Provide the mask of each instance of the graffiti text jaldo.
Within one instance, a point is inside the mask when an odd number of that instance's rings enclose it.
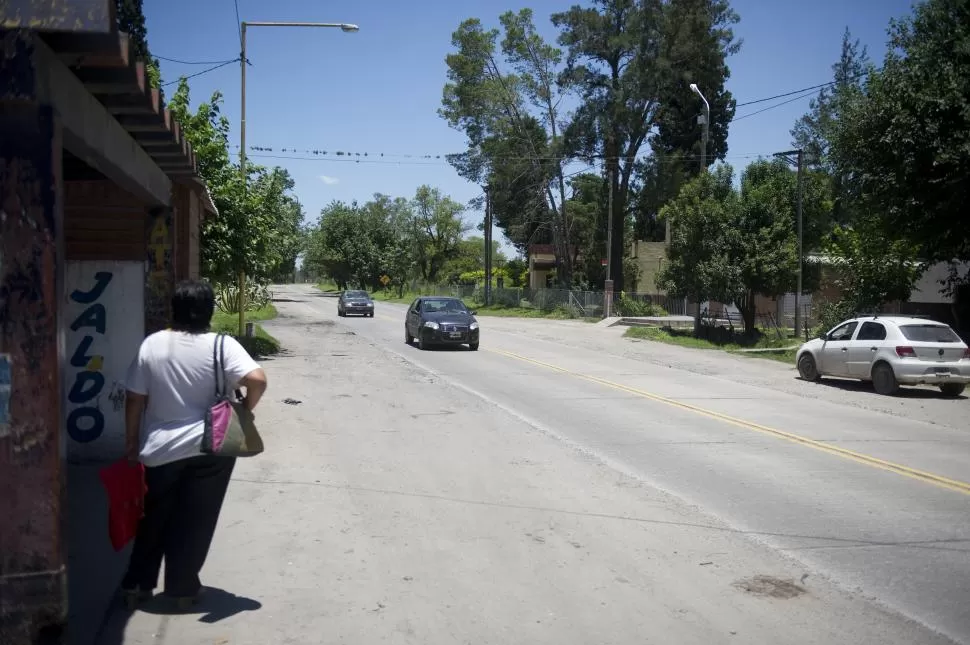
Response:
[[[114,275],[109,272],[99,272],[94,275],[96,281],[93,287],[85,292],[78,290],[73,291],[70,296],[72,301],[88,306],[71,324],[70,329],[75,332],[83,329],[88,330],[71,354],[70,363],[73,368],[84,368],[76,374],[67,397],[70,403],[78,406],[71,411],[67,419],[67,431],[72,440],[85,444],[96,439],[103,433],[105,420],[102,412],[98,406],[99,396],[104,388],[105,380],[102,370],[104,360],[102,355],[88,355],[95,338],[92,334],[99,334],[103,339],[106,329],[106,310],[104,304],[98,302]]]

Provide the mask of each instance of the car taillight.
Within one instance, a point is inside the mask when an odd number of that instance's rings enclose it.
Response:
[[[913,347],[905,346],[897,346],[895,349],[897,356],[902,357],[916,357],[916,353]]]
[[[964,350],[963,359],[965,359],[970,360],[970,348],[968,348]]]

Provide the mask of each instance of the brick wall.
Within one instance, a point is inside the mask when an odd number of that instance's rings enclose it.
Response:
[[[146,211],[144,205],[128,193],[108,180],[95,181],[64,181],[65,240],[67,260],[78,260],[142,261],[145,256],[145,225]]]

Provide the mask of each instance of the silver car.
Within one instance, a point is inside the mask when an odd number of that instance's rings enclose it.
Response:
[[[970,349],[948,325],[923,318],[896,316],[864,316],[845,321],[827,333],[802,345],[796,355],[796,363],[800,376],[805,380],[816,381],[825,376],[848,378],[871,381],[877,394],[894,394],[901,385],[937,385],[945,396],[958,397],[970,381]]]
[[[340,294],[337,304],[337,310],[338,316],[343,317],[353,314],[357,314],[367,317],[374,317],[374,303],[367,291],[357,290],[352,291],[345,291]]]

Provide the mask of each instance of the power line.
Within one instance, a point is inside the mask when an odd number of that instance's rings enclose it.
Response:
[[[239,11],[238,0],[234,0],[234,5],[236,24],[238,33],[240,48],[240,53],[242,50],[242,33],[240,16]]]
[[[191,61],[169,58],[162,56],[153,55],[153,57],[163,61],[185,65],[218,65],[224,63],[235,62],[239,59],[232,60],[202,61]]]
[[[735,118],[731,121],[733,123],[762,113],[805,98],[814,94],[814,89],[804,94],[795,97],[783,102],[775,104]]]
[[[447,160],[435,157],[428,159],[419,156],[409,157],[402,155],[397,155],[403,158],[397,160],[388,158],[393,155],[362,155],[358,156],[345,153],[341,156],[325,156],[321,155],[311,156],[295,154],[275,154],[264,152],[250,152],[246,157],[284,160],[326,162],[390,165],[443,166],[451,166]],[[559,157],[497,157],[493,160],[546,161],[559,161],[579,163],[583,163],[583,159],[578,159]],[[687,161],[700,159],[700,155],[687,154],[679,155],[670,154],[658,157],[662,162]],[[724,159],[749,159],[769,156],[771,152],[728,155]],[[599,161],[603,157],[594,157]],[[595,168],[593,164],[588,168]]]
[[[736,104],[735,107],[741,107],[765,102],[781,98],[792,96],[796,94],[800,94],[804,92],[817,90],[836,84],[837,81],[831,81],[826,83],[825,83],[773,96]]]
[[[228,60],[209,68],[193,74],[181,77],[175,81],[171,81],[162,84],[163,87],[179,83],[183,79],[187,80],[199,76],[209,73],[230,64],[239,62],[239,58]]]

